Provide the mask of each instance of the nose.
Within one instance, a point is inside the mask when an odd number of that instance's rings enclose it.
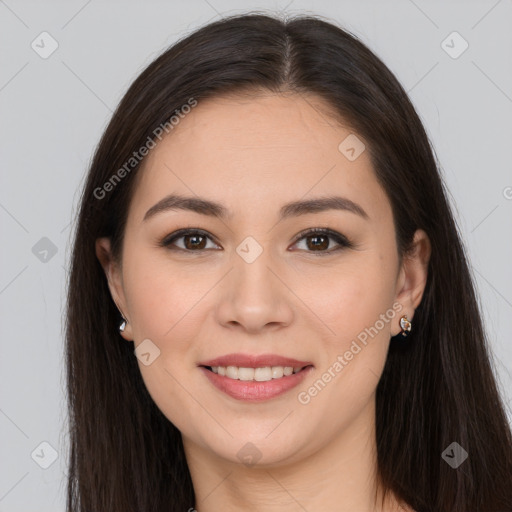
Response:
[[[237,255],[234,259],[234,266],[221,285],[221,295],[217,309],[217,321],[225,327],[237,328],[249,333],[255,333],[282,328],[291,324],[294,314],[293,307],[291,302],[293,295],[286,286],[284,276],[280,274],[278,266],[273,263],[264,250],[255,260],[250,263]]]

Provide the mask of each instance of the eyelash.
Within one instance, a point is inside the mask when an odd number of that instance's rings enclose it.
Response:
[[[333,239],[339,246],[333,249],[329,249],[324,251],[305,251],[307,252],[315,254],[315,256],[322,256],[331,254],[345,248],[352,248],[353,244],[343,235],[337,232],[327,228],[314,228],[301,231],[297,236],[292,244],[294,245],[308,236],[321,235],[327,236]],[[193,250],[185,249],[178,247],[170,247],[177,240],[186,236],[195,235],[211,238],[208,233],[202,230],[186,228],[177,231],[166,237],[161,241],[160,246],[165,247],[170,250],[177,250],[190,253],[202,253],[208,249]]]

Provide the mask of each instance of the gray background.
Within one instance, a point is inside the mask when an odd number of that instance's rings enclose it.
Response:
[[[283,0],[254,3],[223,0],[187,0],[182,2],[73,0],[37,2],[0,0],[0,34],[2,50],[0,58],[1,160],[0,219],[2,234],[2,255],[0,273],[1,340],[0,381],[0,512],[64,510],[67,451],[62,319],[72,223],[80,189],[94,149],[114,107],[138,73],[166,47],[204,23],[235,12],[261,10],[316,13],[329,18],[358,35],[388,65],[408,91],[432,141],[452,196],[460,228],[472,263],[501,388],[506,399],[511,423],[512,387],[512,177],[510,155],[512,132],[512,0],[446,1],[409,0],[376,2]],[[51,41],[38,36],[45,30],[58,42],[58,49],[45,60],[31,48],[32,41],[49,51]],[[447,36],[456,30],[470,46],[456,59],[452,54],[462,49],[462,41]],[[41,442],[49,443],[58,457],[46,470],[39,466],[52,462],[52,449]],[[58,252],[44,253],[49,246]]]

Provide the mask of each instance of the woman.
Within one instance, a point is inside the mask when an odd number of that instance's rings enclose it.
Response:
[[[386,66],[353,35],[316,17],[299,17],[285,22],[266,15],[233,16],[203,27],[164,52],[134,82],[119,105],[97,148],[82,196],[72,257],[67,316],[67,369],[71,442],[68,511],[288,510],[486,512],[512,510],[512,437],[494,378],[470,272],[426,133],[404,90]]]

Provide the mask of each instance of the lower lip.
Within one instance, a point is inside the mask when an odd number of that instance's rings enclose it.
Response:
[[[232,379],[213,372],[204,367],[199,367],[212,384],[228,395],[236,399],[240,400],[256,402],[263,401],[276,397],[286,392],[300,384],[313,368],[313,366],[309,366],[297,373],[277,379],[273,379],[269,381],[245,381]]]

